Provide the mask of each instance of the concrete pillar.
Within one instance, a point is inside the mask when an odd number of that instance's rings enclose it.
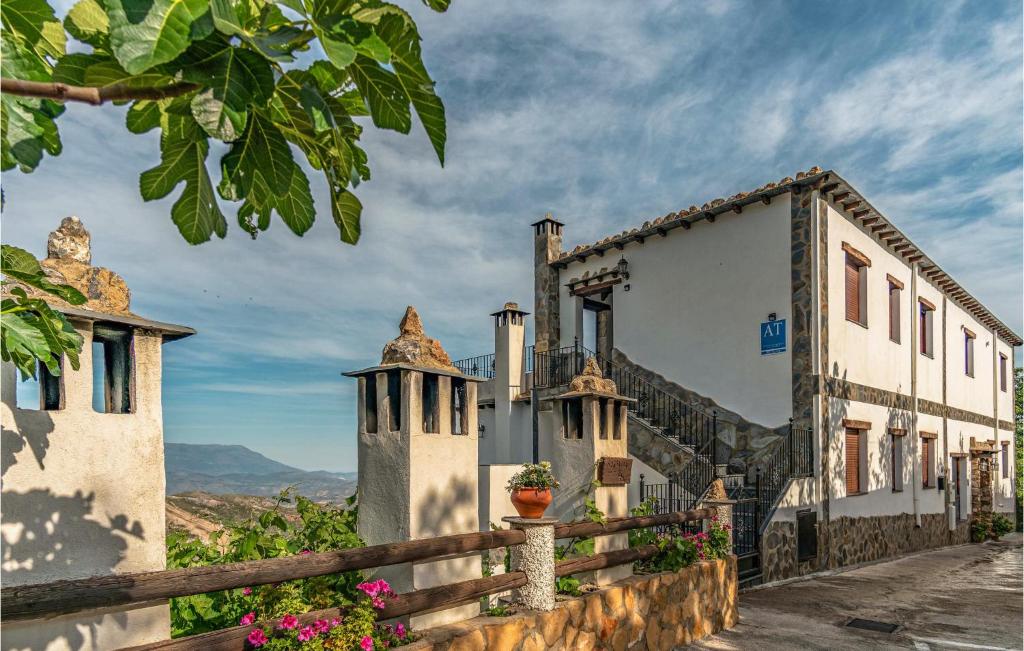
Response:
[[[537,519],[529,519],[518,517],[506,517],[502,519],[513,528],[523,530],[526,535],[526,542],[511,548],[511,567],[513,571],[523,571],[526,575],[529,583],[515,591],[515,596],[526,608],[542,611],[552,611],[555,605],[555,592],[554,525],[559,522],[559,518],[549,517]]]
[[[532,224],[534,229],[535,257],[535,308],[534,313],[535,343],[537,352],[556,349],[560,346],[559,273],[552,265],[562,253],[562,230],[564,225],[548,214],[541,220]]]
[[[495,458],[494,462],[499,464],[527,462],[531,459],[521,453],[530,446],[523,446],[523,441],[512,440],[516,433],[512,429],[512,402],[523,390],[523,355],[525,340],[525,316],[529,313],[519,310],[516,303],[510,302],[505,304],[503,309],[491,315],[495,321],[495,376],[494,381],[495,415],[494,442]]]

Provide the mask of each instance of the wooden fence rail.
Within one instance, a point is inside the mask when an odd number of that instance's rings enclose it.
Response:
[[[90,578],[2,588],[2,621],[47,618],[91,609],[138,603],[148,603],[184,596],[393,565],[522,544],[526,537],[524,531],[516,529],[453,535],[330,552],[209,566]],[[526,573],[518,571],[400,594],[390,600],[378,616],[378,620],[447,608],[526,585]],[[605,523],[582,521],[555,526],[555,538],[600,536],[636,529],[708,519],[716,512],[712,508],[647,516],[608,519]],[[236,651],[244,647],[244,641],[253,626],[238,626],[208,633],[133,647],[122,651],[160,650],[165,651]],[[658,553],[654,544],[559,561],[555,568],[557,577],[619,565],[649,558]],[[333,608],[298,615],[303,624],[344,615],[341,609]]]
[[[26,620],[73,613],[89,609],[153,601],[223,590],[268,584],[423,560],[523,543],[526,536],[521,530],[505,530],[454,535],[321,553],[171,570],[105,576],[1,588],[2,621]]]

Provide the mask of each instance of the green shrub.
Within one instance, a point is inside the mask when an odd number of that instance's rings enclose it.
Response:
[[[171,534],[167,540],[168,568],[195,567],[323,552],[364,546],[356,532],[357,509],[354,496],[347,501],[348,509],[323,506],[301,496],[294,497],[299,523],[294,525],[284,517],[281,506],[294,500],[287,491],[281,494],[275,507],[258,514],[241,524],[228,526],[212,534],[207,542],[179,533]],[[170,599],[172,636],[179,637],[235,626],[252,612],[255,622],[321,609],[354,605],[359,597],[357,586],[363,578],[358,571],[274,584],[229,590]]]
[[[989,536],[991,531],[991,520],[988,514],[981,513],[974,516],[971,521],[970,528],[970,536],[972,541],[976,543],[984,542]]]
[[[1014,530],[1014,525],[1012,521],[1002,514],[997,513],[993,515],[991,525],[992,535],[996,538],[998,538],[1009,533]]]

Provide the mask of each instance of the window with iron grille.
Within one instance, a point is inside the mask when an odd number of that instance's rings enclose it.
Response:
[[[1000,389],[1003,393],[1007,391],[1007,362],[1008,358],[1005,354],[999,353],[999,375]]]
[[[1010,467],[1009,448],[1009,442],[1005,442],[1001,444],[1001,457],[1000,461],[1002,478],[1007,479],[1009,478]]]

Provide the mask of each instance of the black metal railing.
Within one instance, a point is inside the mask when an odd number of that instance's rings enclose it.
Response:
[[[489,354],[458,360],[452,363],[460,372],[464,374],[478,377],[491,378],[495,377],[495,354]]]
[[[798,427],[791,421],[786,434],[771,452],[755,466],[758,508],[761,528],[766,526],[771,513],[791,479],[813,476],[813,428]]]
[[[756,498],[739,497],[732,506],[733,522],[733,551],[738,556],[752,555],[760,552],[759,548],[760,534],[760,521],[759,504]]]
[[[657,515],[682,510],[687,510],[694,507],[694,500],[673,475],[669,475],[667,483],[649,483],[645,481],[645,476],[642,472],[639,477],[639,483],[641,502],[652,500],[653,514]],[[688,533],[695,533],[700,530],[700,523],[686,523],[682,525],[673,525]],[[660,533],[666,532],[673,527],[667,526],[654,528]]]

